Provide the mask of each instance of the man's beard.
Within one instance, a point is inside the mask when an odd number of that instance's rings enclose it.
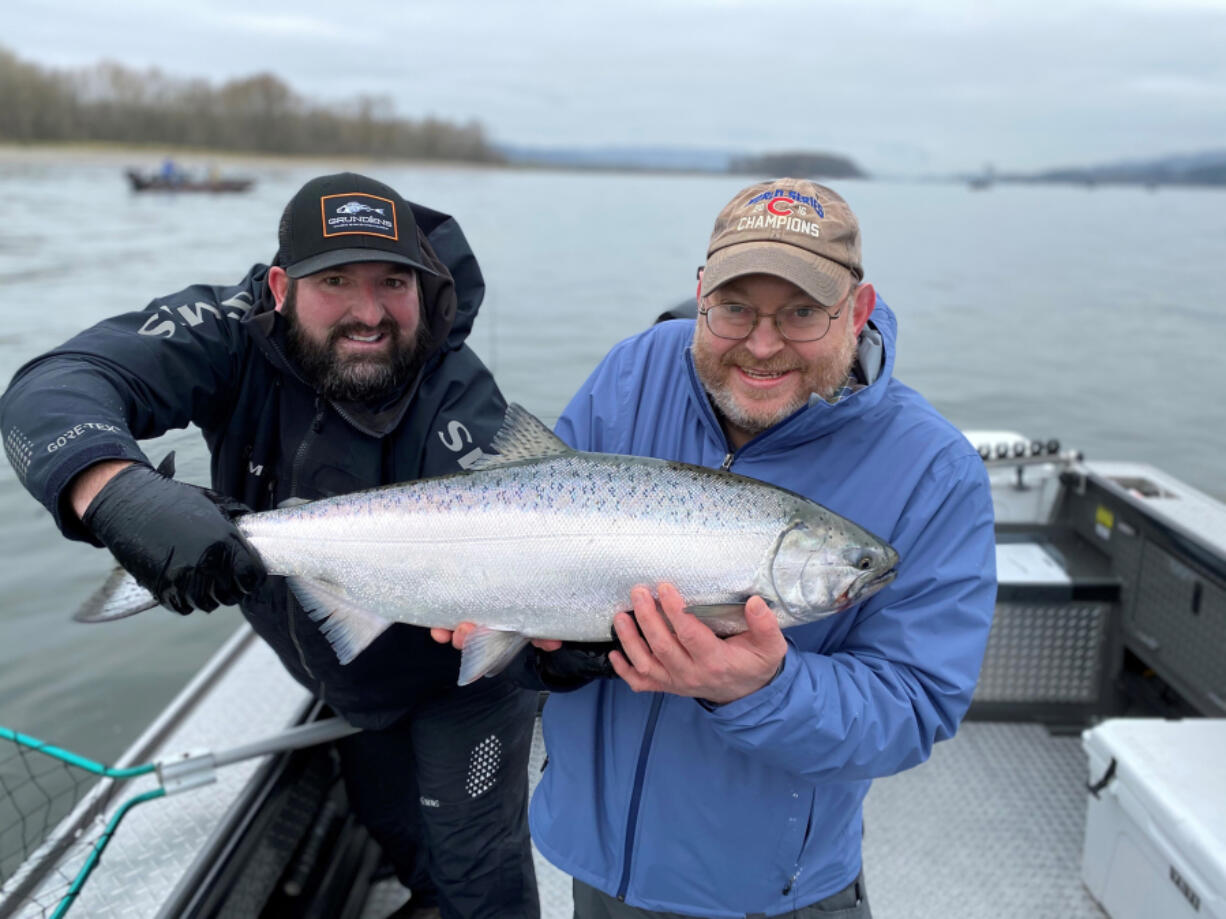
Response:
[[[765,361],[756,360],[742,343],[720,355],[709,350],[707,337],[697,328],[692,347],[692,351],[696,372],[717,412],[733,425],[753,436],[779,423],[807,404],[812,393],[829,402],[835,400],[849,380],[857,353],[857,338],[852,323],[844,325],[846,331],[836,352],[813,364],[807,364],[792,350]],[[778,373],[794,370],[801,371],[801,385],[792,398],[778,408],[755,405],[751,395],[734,396],[727,381],[737,366],[765,373]]]
[[[342,323],[331,329],[325,341],[321,342],[309,336],[298,321],[295,284],[287,293],[281,312],[288,321],[287,343],[289,355],[310,383],[324,396],[337,401],[358,402],[375,400],[401,389],[414,379],[433,349],[433,342],[422,316],[412,340],[406,340],[401,328],[387,317],[374,329],[357,322]],[[369,335],[377,333],[385,335],[392,346],[389,353],[340,356],[337,351],[337,343],[348,334]]]

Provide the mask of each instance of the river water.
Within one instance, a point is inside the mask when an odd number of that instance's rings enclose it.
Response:
[[[837,182],[861,219],[867,275],[900,317],[899,374],[962,428],[1007,428],[1081,449],[1089,458],[1148,461],[1217,497],[1226,498],[1226,192],[1205,190],[999,186],[979,193],[951,183]],[[691,293],[715,213],[750,178],[554,172],[364,164],[226,163],[258,178],[252,193],[230,196],[134,195],[121,177],[121,154],[0,153],[0,316],[0,386],[27,360],[88,324],[194,282],[229,283],[272,255],[280,209],[302,182],[316,174],[352,167],[376,175],[411,198],[457,216],[481,261],[489,287],[471,343],[493,369],[506,395],[551,423],[606,349]],[[0,722],[105,760],[117,755],[241,621],[236,609],[182,618],[159,610],[108,625],[75,625],[68,617],[111,567],[108,554],[63,540],[0,456]],[[156,462],[170,446],[179,450],[179,476],[203,483],[208,471],[198,433],[176,431],[147,450]]]

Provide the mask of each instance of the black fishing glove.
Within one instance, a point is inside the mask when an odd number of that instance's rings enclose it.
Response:
[[[615,629],[610,627],[610,640],[605,642],[563,642],[562,647],[555,651],[547,651],[531,646],[523,657],[522,665],[513,676],[516,682],[525,687],[550,691],[565,692],[580,688],[596,679],[615,678],[617,674],[609,659],[609,652],[616,650],[627,656]],[[631,617],[637,629],[639,623]],[[643,637],[641,629],[638,634]]]
[[[523,669],[512,677],[519,684],[529,688],[560,692],[565,692],[580,688],[595,679],[616,677],[616,673],[609,661],[608,652],[615,649],[621,650],[620,642],[612,641],[601,643],[565,642],[561,648],[555,651],[546,651],[533,647],[529,648],[523,659]]]
[[[164,605],[183,615],[195,609],[210,611],[222,604],[231,605],[263,583],[267,573],[260,558],[232,522],[248,508],[209,490],[178,481],[139,463],[122,469],[94,496],[81,521],[111,551],[118,562]]]

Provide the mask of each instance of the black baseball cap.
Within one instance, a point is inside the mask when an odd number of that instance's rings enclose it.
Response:
[[[314,178],[305,184],[285,207],[279,234],[279,261],[291,278],[300,278],[328,268],[350,263],[377,261],[403,264],[432,275],[439,273],[427,264],[420,247],[415,219],[409,204],[391,187],[363,175],[348,172]]]

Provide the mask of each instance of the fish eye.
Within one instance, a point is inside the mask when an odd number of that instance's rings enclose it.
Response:
[[[857,564],[858,568],[863,571],[867,571],[871,569],[873,564],[871,557],[867,555],[863,555]]]

